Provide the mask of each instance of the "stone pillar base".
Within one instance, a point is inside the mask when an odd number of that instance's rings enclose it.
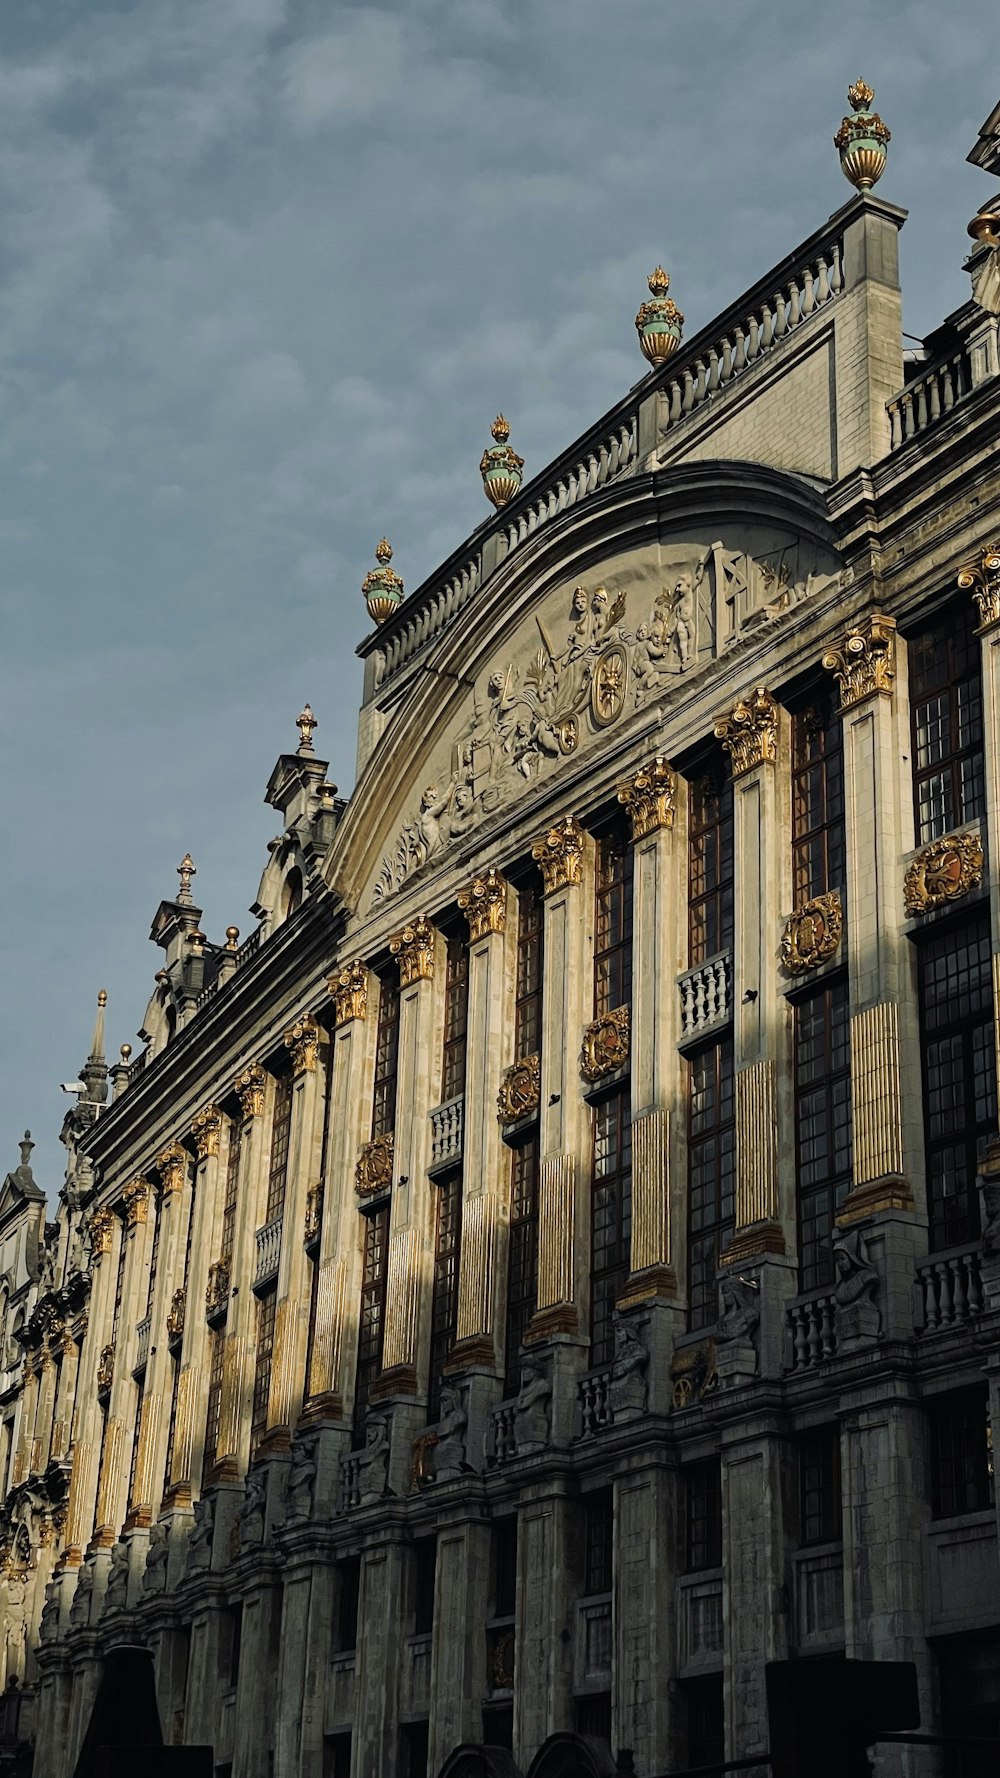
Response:
[[[758,1355],[755,1347],[750,1340],[735,1339],[718,1344],[716,1352],[716,1370],[720,1392],[735,1388],[754,1379],[758,1368]]]
[[[786,1245],[783,1230],[777,1222],[768,1220],[755,1223],[736,1230],[725,1253],[720,1256],[719,1265],[724,1268],[744,1264],[749,1260],[767,1254],[785,1255]]]
[[[579,1330],[579,1313],[575,1304],[566,1302],[549,1306],[535,1312],[524,1333],[523,1340],[524,1345],[533,1344],[545,1340],[555,1334],[577,1334]]]
[[[452,1348],[443,1366],[445,1375],[457,1375],[476,1369],[483,1369],[496,1372],[496,1354],[493,1338],[487,1335],[476,1335],[457,1342]]]
[[[407,1364],[399,1364],[382,1371],[372,1383],[369,1394],[372,1403],[387,1404],[397,1398],[411,1398],[417,1394],[417,1378],[414,1366]]]
[[[874,1214],[886,1210],[914,1211],[915,1207],[912,1191],[903,1176],[893,1174],[869,1181],[854,1188],[849,1194],[842,1209],[835,1220],[838,1227],[845,1227]]]
[[[620,1311],[658,1297],[675,1298],[677,1294],[677,1280],[673,1267],[667,1264],[658,1264],[629,1274],[623,1293],[615,1305]]]

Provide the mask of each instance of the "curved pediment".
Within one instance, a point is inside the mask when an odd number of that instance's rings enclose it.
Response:
[[[822,500],[808,484],[752,466],[703,465],[685,475],[638,477],[547,536],[537,550],[506,561],[426,655],[421,673],[413,673],[356,789],[329,861],[329,881],[358,913],[381,907],[448,848],[471,840],[481,822],[559,770],[561,763],[600,745],[646,705],[662,704],[714,662],[756,641],[836,584],[841,572],[827,530]]]

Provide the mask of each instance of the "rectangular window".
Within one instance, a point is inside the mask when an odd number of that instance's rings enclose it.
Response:
[[[317,1188],[319,1196],[318,1216],[315,1220],[315,1236],[306,1244],[310,1267],[309,1312],[305,1362],[304,1398],[308,1400],[328,1385],[320,1365],[318,1374],[314,1377],[314,1364],[321,1272],[320,1262],[324,1213],[326,1205],[326,1157],[328,1153],[335,1045],[331,1043],[326,1050],[323,1127],[322,1133],[320,1171]]]
[[[427,1778],[429,1750],[429,1724],[427,1720],[401,1724],[400,1738],[401,1768],[400,1778]]]
[[[993,1630],[976,1636],[957,1636],[937,1641],[935,1648],[940,1679],[941,1707],[940,1729],[945,1736],[1000,1741],[1000,1635]],[[997,1778],[996,1748],[952,1745],[943,1750],[943,1778]]]
[[[734,1201],[735,1119],[732,1039],[727,1037],[693,1055],[688,1062],[688,1163],[689,1181],[688,1252],[689,1329],[693,1330],[714,1324],[717,1318],[716,1274],[720,1258],[734,1230]]]
[[[336,1623],[336,1652],[341,1653],[351,1652],[356,1648],[359,1614],[361,1571],[361,1562],[359,1556],[337,1563],[339,1590]]]
[[[220,1649],[223,1686],[229,1689],[235,1688],[238,1682],[241,1652],[243,1609],[241,1603],[227,1608],[222,1615]]]
[[[591,1198],[591,1363],[594,1367],[610,1363],[614,1348],[614,1308],[628,1277],[631,1227],[631,1136],[630,1087],[625,1083],[596,1104],[593,1115],[593,1178]]]
[[[350,1778],[352,1759],[352,1735],[350,1731],[324,1736],[322,1778]]]
[[[995,1501],[991,1426],[987,1393],[983,1388],[962,1393],[933,1404],[929,1412],[932,1504],[933,1518],[948,1518],[991,1510]]]
[[[230,1123],[223,1210],[220,1259],[227,1265],[232,1261],[238,1201],[242,1140],[242,1124],[234,1118]]]
[[[441,1102],[445,1103],[464,1094],[467,1041],[468,993],[469,988],[468,947],[459,937],[453,937],[447,941],[445,991],[445,1010]]]
[[[251,1418],[251,1451],[255,1448],[267,1425],[268,1401],[272,1367],[277,1296],[276,1288],[272,1288],[257,1298],[254,1379]]]
[[[413,1554],[414,1605],[413,1611],[414,1635],[430,1634],[433,1628],[437,1549],[437,1536],[420,1538],[414,1543]]]
[[[931,841],[984,813],[984,782],[981,657],[972,602],[964,598],[939,615],[931,625],[908,641],[915,820],[918,845]]]
[[[574,1701],[574,1716],[576,1732],[602,1742],[610,1749],[612,1726],[612,1701],[610,1692],[596,1692],[577,1697]]]
[[[163,1474],[162,1491],[165,1495],[170,1485],[175,1446],[177,1413],[178,1408],[181,1367],[180,1353],[176,1351],[170,1354],[170,1401],[168,1423],[168,1433]]]
[[[690,1768],[721,1764],[725,1759],[725,1724],[723,1675],[719,1673],[684,1681],[680,1687],[686,1731],[686,1752],[683,1764]]]
[[[294,1079],[290,1071],[276,1079],[270,1149],[267,1198],[265,1223],[269,1223],[283,1216],[287,1184],[291,1120],[294,1092]]]
[[[398,972],[380,978],[374,1082],[372,1132],[373,1139],[393,1131],[395,1121],[398,1057],[399,1019],[400,1010]]]
[[[518,914],[516,970],[514,1053],[515,1061],[541,1052],[544,937],[544,899],[541,881],[537,877],[518,892]]]
[[[722,1527],[721,1466],[717,1458],[685,1466],[682,1472],[684,1496],[685,1571],[689,1573],[720,1567],[722,1563]]]
[[[595,1014],[598,1018],[613,1009],[628,1004],[631,998],[633,897],[632,892],[632,850],[625,825],[618,824],[597,841],[595,932]]]
[[[800,1537],[802,1545],[843,1542],[841,1495],[840,1439],[839,1427],[833,1426],[816,1429],[803,1436],[799,1442]]]
[[[511,1204],[508,1249],[505,1337],[505,1391],[509,1397],[517,1394],[520,1374],[520,1347],[528,1324],[534,1312],[537,1293],[539,1146],[538,1132],[531,1132],[511,1148]]]
[[[833,1250],[834,1218],[851,1188],[852,1156],[849,995],[846,979],[815,990],[794,1005],[795,1053],[794,1081],[800,1289],[807,1291],[834,1283]]]
[[[925,1135],[931,1247],[938,1250],[977,1239],[980,1231],[980,1209],[975,1179],[980,1148],[996,1127],[996,1076],[991,948],[988,915],[984,912],[922,940],[918,947]]]
[[[455,1339],[457,1319],[462,1197],[462,1174],[457,1170],[440,1177],[436,1187],[436,1220],[432,1286],[430,1354],[428,1388],[428,1417],[431,1422],[438,1417],[444,1365]]]
[[[604,1489],[584,1497],[585,1529],[585,1564],[584,1587],[585,1596],[608,1593],[612,1590],[614,1530],[613,1489]]]
[[[129,1236],[123,1223],[119,1223],[118,1229],[119,1239],[119,1248],[116,1275],[111,1334],[111,1346],[116,1346],[119,1330],[124,1291],[124,1279],[129,1247]]]
[[[385,1300],[388,1260],[390,1206],[384,1205],[363,1214],[364,1238],[361,1303],[353,1421],[355,1445],[362,1442],[371,1385],[380,1369],[384,1337]]]
[[[217,1460],[221,1410],[225,1338],[223,1328],[214,1328],[210,1334],[209,1379],[207,1399],[206,1422],[202,1485],[206,1485]]]
[[[842,722],[827,688],[813,693],[792,715],[792,838],[794,906],[798,907],[817,896],[842,887],[845,881],[845,845]]]
[[[162,1222],[162,1197],[151,1194],[154,1223],[149,1273],[147,1287],[145,1311],[146,1318],[151,1315],[157,1274]]]
[[[496,1520],[492,1531],[491,1589],[493,1618],[514,1617],[516,1608],[517,1552],[517,1518],[515,1514]]]
[[[689,783],[689,962],[692,967],[719,953],[731,949],[733,942],[733,794],[727,759],[720,751]]]
[[[127,1511],[131,1511],[137,1503],[135,1493],[143,1402],[145,1390],[145,1371],[136,1381],[132,1446],[127,1495]]]

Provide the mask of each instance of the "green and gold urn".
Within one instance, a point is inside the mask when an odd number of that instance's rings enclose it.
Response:
[[[524,461],[509,444],[510,427],[501,413],[494,422],[491,431],[495,444],[484,451],[480,465],[485,494],[495,508],[500,509],[513,498],[521,486]]]
[[[839,152],[842,170],[850,182],[860,191],[869,190],[880,178],[885,168],[891,133],[878,114],[871,109],[875,92],[862,78],[849,87],[847,94],[854,114],[844,118],[833,141]]]
[[[684,317],[668,294],[670,279],[665,270],[659,264],[647,279],[652,299],[643,302],[635,318],[640,347],[647,360],[654,366],[661,366],[680,344]]]
[[[390,565],[393,552],[388,540],[382,537],[375,552],[379,567],[368,572],[362,584],[362,590],[370,616],[376,624],[382,624],[391,616],[403,601],[404,593],[403,582]]]

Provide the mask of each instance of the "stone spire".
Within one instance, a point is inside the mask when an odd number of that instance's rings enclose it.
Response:
[[[44,1195],[34,1179],[30,1161],[31,1152],[35,1146],[31,1138],[30,1130],[25,1130],[24,1135],[20,1142],[20,1164],[12,1173],[8,1174],[4,1183],[6,1187],[11,1187],[22,1197],[38,1201],[44,1201]]]
[[[107,992],[102,988],[98,994],[95,1021],[88,1058],[81,1075],[86,1086],[85,1099],[94,1104],[104,1104],[108,1096],[108,1071],[104,1052],[105,1036],[105,1012],[107,1004]]]

